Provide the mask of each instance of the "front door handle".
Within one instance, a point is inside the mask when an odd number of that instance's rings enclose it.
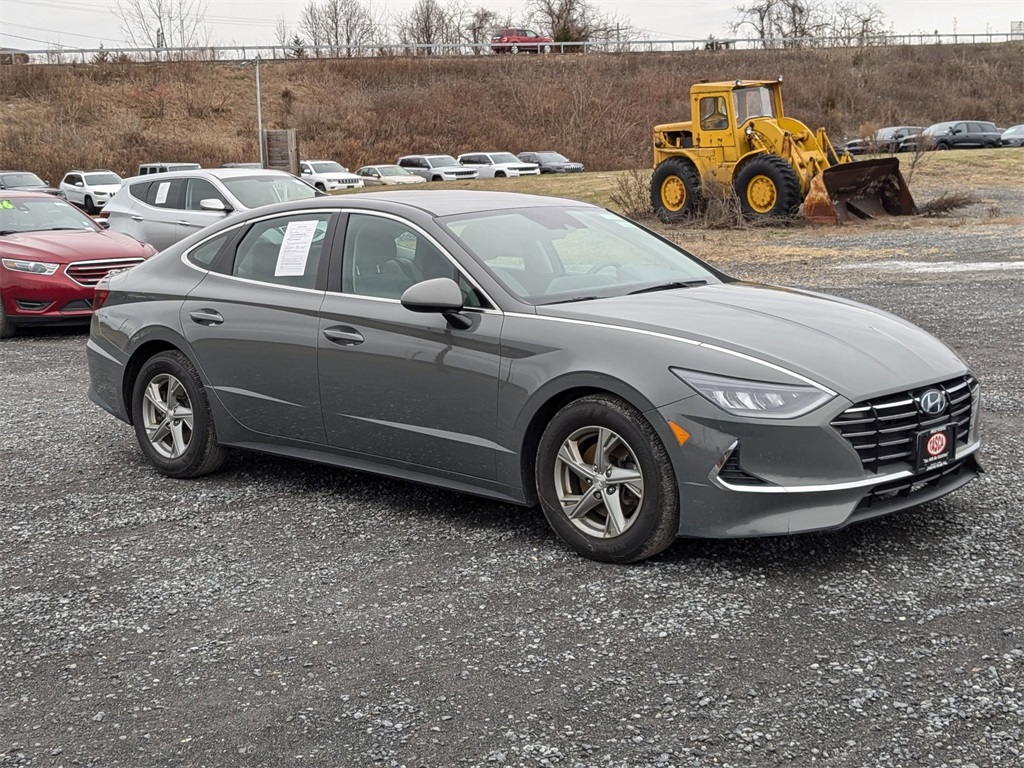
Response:
[[[192,226],[190,222],[186,220],[178,220],[176,223],[179,225],[188,226]]]
[[[329,340],[337,344],[344,346],[351,346],[361,344],[365,339],[356,329],[346,326],[340,327],[328,328],[323,331],[323,335]]]
[[[135,221],[140,222],[144,220],[142,216],[138,215],[131,215],[131,219]]]
[[[224,323],[224,318],[217,311],[206,309],[204,310],[197,310],[190,312],[190,318],[195,322],[201,325],[210,326],[218,325]]]

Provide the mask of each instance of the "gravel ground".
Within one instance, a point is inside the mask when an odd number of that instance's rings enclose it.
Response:
[[[1010,766],[1024,763],[1024,550],[1021,362],[1024,358],[1024,271],[991,267],[974,271],[923,271],[899,262],[1003,262],[1021,257],[1021,228],[947,226],[863,232],[809,231],[796,236],[812,256],[782,264],[732,262],[726,268],[740,276],[838,293],[897,312],[938,335],[963,354],[983,382],[986,476],[945,500],[833,534],[743,541],[680,541],[660,558],[632,567],[605,566],[570,555],[555,539],[538,512],[378,478],[238,452],[225,471],[200,481],[165,480],[143,463],[131,430],[87,402],[83,333],[44,330],[0,344],[0,459],[5,479],[0,504],[0,766],[192,766]],[[852,245],[879,249],[884,265],[841,256]]]

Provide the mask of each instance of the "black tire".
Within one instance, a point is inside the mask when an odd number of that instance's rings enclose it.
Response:
[[[673,157],[660,162],[652,176],[650,194],[651,205],[657,216],[663,222],[668,223],[682,220],[698,213],[703,203],[700,176],[693,164],[688,160],[680,157]]]
[[[84,206],[85,212],[89,215],[93,215],[98,212],[91,197],[87,195],[84,199]]]
[[[193,365],[185,355],[174,350],[157,354],[144,363],[134,384],[131,405],[134,428],[143,454],[162,474],[175,478],[194,478],[214,472],[223,465],[227,451],[217,444],[216,432],[207,394]],[[153,400],[147,401],[146,394],[151,385],[157,392],[157,400],[166,393],[165,405],[174,400],[174,409],[164,409],[161,427],[153,433],[158,435],[166,424],[162,437],[153,440],[147,432],[147,423],[152,425],[162,413]],[[175,419],[175,409],[184,404],[191,409],[192,429],[187,429],[187,417]],[[170,378],[179,383],[187,402],[172,393]],[[169,436],[174,444],[171,450],[179,455],[167,455],[168,446],[164,442]],[[178,436],[172,431],[175,426],[180,430]]]
[[[555,414],[541,436],[536,455],[535,483],[541,506],[549,523],[561,539],[581,555],[601,562],[630,563],[652,557],[667,548],[676,539],[679,522],[679,490],[668,453],[656,431],[639,410],[620,398],[607,394],[585,396],[570,403]],[[571,440],[582,463],[608,467],[607,474],[594,473],[594,480],[585,484],[578,472],[570,471],[559,453]],[[592,441],[591,430],[608,430],[619,440],[609,442],[620,457],[601,461],[595,457],[596,446]],[[563,508],[559,495],[560,490],[570,502],[575,494],[588,505],[584,514],[574,522]],[[608,531],[613,515],[609,501],[615,500],[622,532]],[[638,470],[640,475],[639,496],[635,491],[637,481],[615,480],[615,473],[635,475]]]
[[[799,180],[795,172],[788,163],[780,157],[772,155],[765,155],[751,160],[741,169],[735,180],[734,188],[745,217],[750,220],[791,217],[796,214],[801,202],[801,194]]]
[[[7,318],[2,309],[2,305],[0,305],[0,339],[8,339],[12,337],[16,334],[16,326]]]
[[[939,142],[936,146],[936,150],[945,151],[951,149],[951,145],[945,142]]]
[[[514,44],[508,49],[511,54],[516,54],[518,53],[520,49],[518,45]]]
[[[430,181],[437,182],[443,181],[443,177],[439,175],[433,175]]]
[[[326,188],[324,184],[322,183],[317,182],[316,184],[315,182],[315,188],[320,191],[326,193]]]
[[[552,46],[549,44],[545,44],[541,49],[544,54],[549,54],[552,50]]]
[[[495,178],[506,178],[506,174],[503,172],[496,172],[495,174]]]

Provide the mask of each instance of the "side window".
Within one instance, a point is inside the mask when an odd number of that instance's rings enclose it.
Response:
[[[213,238],[195,248],[188,253],[187,257],[190,261],[203,268],[209,268],[223,247],[234,233],[233,231]]]
[[[202,210],[200,204],[201,200],[206,199],[215,199],[225,202],[223,193],[218,190],[212,183],[205,179],[195,178],[188,178],[187,183],[184,208],[188,210]]]
[[[398,165],[401,167],[407,168],[411,167],[415,167],[414,162],[410,159],[404,158],[399,161]]]
[[[137,183],[130,185],[129,190],[130,195],[134,198],[141,201],[145,201],[152,182],[147,181],[145,182]]]
[[[278,285],[314,289],[322,255],[324,240],[332,214],[328,213],[303,214],[278,217],[258,222],[252,226],[242,239],[236,250],[231,274],[237,277]]]
[[[170,180],[155,180],[151,182],[144,201],[151,206],[162,208],[181,209],[185,179],[172,179]]]
[[[972,122],[968,124],[968,128],[969,132],[974,133],[980,133],[984,130],[981,124]]]
[[[958,134],[967,133],[967,123],[959,123],[954,126],[953,132]]]
[[[462,288],[465,307],[485,307],[483,299],[461,274],[452,261],[428,239],[414,228],[392,219],[362,214],[351,214],[347,228],[343,255],[342,292],[369,297],[399,299],[407,288],[422,281],[442,277],[454,278]]]
[[[729,128],[726,106],[726,102],[723,96],[701,98],[699,103],[701,127],[704,130],[722,130]]]

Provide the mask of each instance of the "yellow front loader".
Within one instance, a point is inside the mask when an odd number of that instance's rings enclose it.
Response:
[[[803,205],[803,214],[810,222],[831,224],[894,215],[914,215],[917,210],[895,158],[853,162],[849,155],[838,156],[822,127],[813,133],[805,124],[784,115],[780,81],[742,81],[694,84],[690,91],[692,120],[654,127],[654,172],[651,184],[651,203],[660,220],[668,222],[684,219],[699,212],[712,185],[734,190],[746,218],[794,217]]]

